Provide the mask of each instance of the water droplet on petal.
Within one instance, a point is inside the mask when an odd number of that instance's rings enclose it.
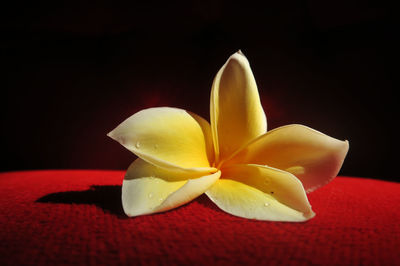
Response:
[[[264,206],[267,207],[270,205],[267,201],[265,204],[264,202]]]
[[[140,148],[140,142],[138,140],[135,145],[136,148]]]
[[[153,196],[152,192],[151,194],[150,192],[148,195],[149,198],[152,198]]]

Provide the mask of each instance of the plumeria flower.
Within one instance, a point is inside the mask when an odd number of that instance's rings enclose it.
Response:
[[[138,156],[128,169],[122,184],[122,203],[125,213],[129,216],[136,216],[166,211],[182,205],[204,193],[222,210],[236,216],[258,220],[303,222],[315,216],[308,201],[306,192],[312,191],[333,179],[339,171],[349,148],[348,141],[341,141],[302,125],[287,125],[267,132],[267,122],[260,100],[255,80],[248,61],[239,50],[229,58],[216,75],[212,85],[210,107],[211,123],[193,113],[181,109],[166,107],[149,108],[132,115],[107,135]]]

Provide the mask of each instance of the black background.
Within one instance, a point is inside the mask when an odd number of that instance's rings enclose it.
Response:
[[[2,66],[1,129],[1,144],[2,151],[1,170],[90,168],[101,169],[126,169],[135,156],[107,137],[107,133],[129,116],[144,108],[155,106],[171,106],[187,109],[209,119],[209,93],[214,76],[230,55],[240,48],[249,60],[258,85],[262,103],[267,115],[269,129],[291,123],[304,124],[339,139],[349,139],[350,150],[340,174],[391,180],[398,180],[397,167],[397,132],[394,127],[398,120],[395,74],[398,70],[396,56],[399,32],[393,9],[384,2],[326,1],[309,0],[305,1],[266,1],[262,3],[219,1],[208,1],[125,3],[113,1],[93,1],[15,2],[1,8],[1,62]]]

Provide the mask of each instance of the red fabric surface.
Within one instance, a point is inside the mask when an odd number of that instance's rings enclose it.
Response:
[[[57,265],[62,264],[73,265],[176,264],[268,264],[292,265],[313,264],[336,265],[392,265],[400,262],[399,248],[400,244],[400,233],[398,205],[400,201],[400,184],[369,179],[339,177],[329,184],[308,196],[316,214],[315,218],[305,223],[262,222],[234,217],[221,211],[205,196],[175,210],[155,215],[127,218],[123,213],[120,201],[121,189],[120,185],[124,175],[122,171],[69,171],[33,171],[0,173],[0,265]]]

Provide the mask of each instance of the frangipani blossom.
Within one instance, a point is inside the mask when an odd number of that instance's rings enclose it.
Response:
[[[212,86],[210,108],[211,123],[193,113],[178,108],[162,107],[145,109],[131,116],[112,131],[108,135],[138,156],[128,169],[122,185],[122,203],[125,213],[129,216],[136,216],[166,211],[182,205],[205,193],[221,209],[233,215],[252,219],[276,221],[305,221],[315,216],[305,194],[325,184],[337,176],[349,148],[348,142],[338,140],[302,125],[290,125],[277,128],[268,132],[266,118],[260,100],[255,80],[248,61],[240,51],[231,56],[216,75]]]

